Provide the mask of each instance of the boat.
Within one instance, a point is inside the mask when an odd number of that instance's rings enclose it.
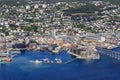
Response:
[[[11,62],[12,60],[12,58],[10,56],[8,51],[6,52],[2,52],[0,55],[0,62]]]
[[[32,62],[36,64],[41,64],[43,62],[39,60],[32,61],[34,60],[29,61]]]
[[[56,63],[62,63],[62,60],[58,58],[55,58]]]
[[[46,63],[50,63],[50,60],[47,58],[46,58],[42,60]]]
[[[13,49],[8,51],[10,52],[8,53],[13,54],[21,54],[21,51],[18,49]]]

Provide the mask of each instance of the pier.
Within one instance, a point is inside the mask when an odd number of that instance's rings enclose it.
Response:
[[[120,52],[118,52],[106,49],[98,47],[96,48],[99,54],[101,55],[105,55],[111,57],[115,59],[120,60]]]

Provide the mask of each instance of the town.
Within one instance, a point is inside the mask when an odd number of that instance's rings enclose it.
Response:
[[[16,5],[11,5],[3,4],[0,8],[0,52],[1,60],[7,61],[11,61],[11,57],[7,56],[6,55],[8,51],[14,54],[18,54],[22,53],[19,51],[24,50],[39,51],[50,50],[52,53],[59,54],[61,50],[65,50],[69,52],[72,55],[82,59],[99,59],[99,55],[97,52],[96,47],[100,47],[110,49],[120,46],[120,6],[118,5],[112,4],[108,2],[100,1],[79,2],[63,2],[51,3],[47,3],[44,1],[39,0],[35,1],[29,0],[25,3],[27,4],[20,5],[20,1],[16,2]]]

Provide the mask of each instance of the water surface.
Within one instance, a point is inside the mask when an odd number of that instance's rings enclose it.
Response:
[[[59,55],[52,55],[48,54],[48,51],[42,52],[33,52],[27,51],[23,53],[23,55],[15,57],[11,63],[0,64],[0,80],[120,80],[120,61],[116,60],[106,56],[101,56],[101,59],[99,60],[74,60],[73,62],[66,64],[39,64],[31,63],[30,60],[37,60],[35,59],[41,60],[48,57],[51,59],[49,60],[53,60],[57,57],[58,58],[60,58],[65,62],[72,59],[72,57],[65,52]],[[119,51],[120,49],[120,47],[116,49],[113,49]]]

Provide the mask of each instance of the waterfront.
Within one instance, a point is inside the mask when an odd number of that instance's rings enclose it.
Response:
[[[120,78],[120,70],[119,72],[120,66],[120,61],[110,58],[111,57],[102,56],[100,60],[74,60],[74,61],[67,64],[37,64],[29,62],[29,60],[33,59],[34,60],[41,56],[34,56],[38,53],[36,52],[35,51],[33,55],[29,52],[27,52],[27,54],[25,53],[20,56],[15,57],[11,63],[0,64],[0,80],[108,80],[106,79],[113,80],[119,80]],[[59,58],[63,58],[64,62],[65,61],[72,58],[63,52]],[[120,47],[116,49],[114,49],[119,51]],[[44,52],[47,57],[47,52]],[[39,54],[42,55],[42,52]],[[63,55],[64,54],[64,58]],[[42,59],[42,56],[41,57]]]
[[[120,5],[111,3],[107,0],[103,1],[96,1],[92,0],[88,1],[84,0],[75,1],[69,0],[63,0],[63,2],[58,0],[54,3],[51,1],[48,2],[45,0],[0,0],[0,40],[0,80],[103,80],[119,80],[120,73],[119,68],[120,70],[120,48],[114,49],[113,48],[120,46],[120,21],[119,23],[120,15],[119,17],[120,11]],[[116,51],[107,50],[105,49],[111,49]]]

